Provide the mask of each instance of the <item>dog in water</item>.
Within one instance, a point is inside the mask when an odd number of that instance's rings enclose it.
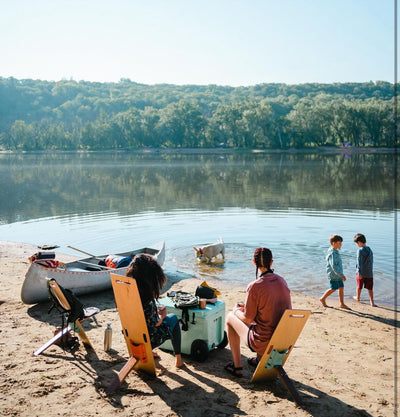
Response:
[[[225,259],[225,249],[224,244],[221,238],[218,242],[200,247],[199,248],[193,247],[194,251],[195,249],[196,256],[198,259],[204,261],[209,262],[215,257],[221,254],[223,259]]]

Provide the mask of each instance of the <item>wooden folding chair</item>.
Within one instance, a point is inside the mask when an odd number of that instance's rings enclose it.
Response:
[[[286,310],[280,320],[261,359],[260,360],[251,380],[251,382],[259,382],[274,379],[279,376],[291,395],[297,406],[302,404],[300,396],[283,368],[284,365],[307,321],[311,313],[309,310]]]
[[[92,318],[97,323],[95,315],[101,311],[95,307],[91,307],[83,308],[79,318],[72,318],[72,308],[63,291],[58,284],[55,279],[48,279],[47,283],[49,294],[56,305],[56,308],[67,317],[67,326],[62,328],[58,333],[40,348],[34,352],[35,357],[39,355],[52,345],[64,339],[68,336],[68,332],[72,330],[71,323],[73,323],[77,329],[77,334],[85,345],[87,347],[94,350],[94,349],[83,328],[81,323],[90,318]]]
[[[116,303],[122,327],[122,331],[125,339],[129,355],[129,359],[117,375],[113,382],[106,390],[106,394],[110,394],[118,388],[128,375],[132,369],[144,371],[152,376],[156,375],[154,359],[146,322],[138,289],[137,284],[135,279],[111,273],[110,275]]]

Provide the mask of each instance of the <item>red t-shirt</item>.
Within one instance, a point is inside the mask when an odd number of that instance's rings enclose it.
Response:
[[[260,355],[263,354],[274,331],[284,311],[292,308],[291,303],[290,291],[285,280],[280,276],[274,273],[267,273],[248,285],[244,311],[245,318],[251,319],[253,323],[249,332],[250,347]]]

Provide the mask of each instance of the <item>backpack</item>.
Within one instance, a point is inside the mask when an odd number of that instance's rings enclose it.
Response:
[[[61,321],[62,321],[60,330],[65,328],[70,323],[74,323],[78,319],[84,319],[84,312],[83,305],[77,297],[68,289],[63,288],[61,285],[57,284],[60,289],[67,300],[70,306],[70,310],[66,310],[60,303],[56,296],[51,290],[48,284],[48,291],[49,297],[53,304],[49,310],[49,314],[54,307],[60,312],[62,317]],[[67,350],[73,353],[78,349],[79,345],[79,341],[77,337],[73,336],[71,330],[64,334],[59,342],[60,346],[65,350]],[[67,317],[67,322],[65,325],[65,314]],[[58,328],[55,332],[55,335],[59,330]]]
[[[72,323],[79,319],[84,319],[84,312],[83,305],[77,297],[73,294],[71,290],[63,288],[59,283],[58,285],[68,302],[70,306],[70,310],[65,310],[60,304],[58,300],[48,286],[48,290],[49,296],[53,304],[49,312],[52,308],[56,308],[59,312],[67,315],[67,323]]]

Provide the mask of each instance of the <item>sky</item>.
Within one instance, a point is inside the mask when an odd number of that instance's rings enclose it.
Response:
[[[288,84],[385,81],[394,82],[395,43],[394,36],[394,0],[0,0],[0,77],[56,81],[66,79],[105,82],[119,82],[123,77],[142,84],[177,84],[247,86],[265,83],[284,83]]]

